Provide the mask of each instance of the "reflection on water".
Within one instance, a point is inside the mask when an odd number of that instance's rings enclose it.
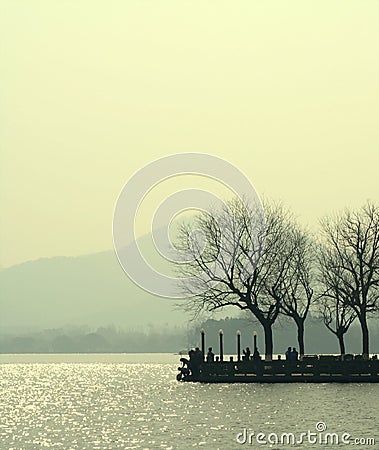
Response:
[[[236,435],[245,428],[252,432],[276,433],[291,432],[299,434],[308,430],[315,431],[315,424],[320,421],[326,422],[329,432],[347,432],[356,437],[375,437],[379,445],[377,402],[379,391],[379,385],[312,384],[270,385],[241,384],[203,384],[179,383],[175,380],[178,356],[168,355],[18,355],[1,357],[0,372],[0,433],[1,449],[41,449],[46,448],[77,449],[189,449],[196,447],[212,449],[257,448],[249,445],[241,446],[236,441]],[[324,448],[319,445],[303,445],[294,448]],[[275,446],[270,448],[289,448]]]

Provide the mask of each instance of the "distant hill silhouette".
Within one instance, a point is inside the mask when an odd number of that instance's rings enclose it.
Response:
[[[186,327],[169,329],[163,327],[159,329],[151,328],[147,332],[137,331],[123,331],[114,327],[101,327],[89,332],[87,327],[61,328],[17,334],[12,333],[0,335],[0,353],[106,353],[171,352],[175,353],[188,346],[188,339]]]
[[[12,329],[28,330],[76,325],[86,325],[93,327],[108,325],[116,325],[126,329],[147,329],[149,325],[174,326],[185,323],[188,316],[174,308],[174,301],[153,296],[135,285],[123,272],[113,251],[108,251],[89,255],[74,257],[59,257],[39,259],[8,268],[3,268],[0,272],[0,330],[6,331]]]

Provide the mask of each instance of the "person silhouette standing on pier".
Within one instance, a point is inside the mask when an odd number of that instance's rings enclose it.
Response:
[[[206,362],[214,362],[214,356],[215,356],[212,350],[212,347],[210,347],[209,346],[208,351],[206,358]]]
[[[243,355],[244,353],[243,360],[244,361],[249,361],[250,359],[251,352],[249,348],[250,347],[246,347],[246,350],[243,350]]]

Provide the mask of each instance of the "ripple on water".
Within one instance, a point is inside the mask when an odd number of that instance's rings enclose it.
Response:
[[[199,447],[210,449],[225,449],[240,448],[234,437],[245,428],[251,432],[277,433],[314,431],[316,422],[324,421],[331,432],[347,432],[356,437],[375,437],[379,444],[377,404],[379,389],[378,385],[300,384],[281,385],[229,384],[197,384],[176,382],[176,364],[97,363],[0,364],[0,440],[4,449],[32,449],[55,448],[66,450],[77,449],[188,449]],[[321,448],[303,444],[297,448]]]

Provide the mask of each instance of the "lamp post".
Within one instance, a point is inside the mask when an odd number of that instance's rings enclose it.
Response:
[[[240,330],[237,330],[237,361],[239,362],[241,359],[241,334]]]
[[[205,332],[204,328],[201,328],[200,332],[201,334],[201,345],[202,357],[204,363],[205,349]]]
[[[221,328],[219,331],[219,348],[220,360],[222,363],[223,359],[223,331]]]
[[[257,344],[257,334],[254,330],[254,345],[253,360],[256,361],[260,361],[261,359],[258,349]]]

